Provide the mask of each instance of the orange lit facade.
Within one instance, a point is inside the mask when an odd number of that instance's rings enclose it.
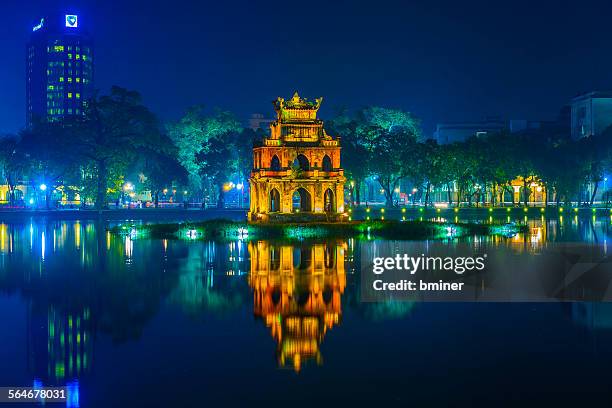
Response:
[[[322,361],[320,345],[327,331],[339,323],[341,316],[341,298],[347,285],[344,264],[345,245],[340,243],[292,245],[275,245],[265,241],[249,242],[249,252],[251,259],[251,267],[249,277],[249,284],[253,290],[254,302],[254,314],[263,320],[277,343],[277,357],[281,367],[289,366],[298,372],[308,360],[313,360],[319,365]]]
[[[278,98],[273,102],[277,117],[270,125],[270,136],[264,139],[262,145],[253,148],[254,164],[250,179],[251,196],[249,220],[256,221],[283,220],[301,218],[321,218],[329,220],[343,220],[344,206],[344,185],[345,179],[340,160],[340,146],[338,138],[334,138],[326,133],[323,127],[323,121],[316,117],[323,98],[319,98],[312,102],[300,97],[297,91],[291,99]]]
[[[547,202],[546,191],[545,187],[538,177],[531,177],[526,180],[523,177],[519,176],[510,183],[513,190],[513,202],[517,203],[521,203],[524,201],[525,191],[527,191],[528,201],[527,199],[528,204],[542,204]]]

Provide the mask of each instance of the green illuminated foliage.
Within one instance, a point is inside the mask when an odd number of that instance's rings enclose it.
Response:
[[[340,112],[330,123],[329,130],[341,137],[343,149],[342,163],[349,177],[353,179],[354,183],[349,183],[349,189],[352,194],[354,188],[354,201],[359,203],[360,185],[366,176],[374,175],[384,193],[389,207],[394,205],[393,194],[401,179],[409,175],[411,171],[410,159],[419,156],[415,153],[417,146],[417,141],[421,138],[420,124],[410,113],[399,110],[389,109],[378,107],[370,107],[360,110],[351,116],[344,111]]]

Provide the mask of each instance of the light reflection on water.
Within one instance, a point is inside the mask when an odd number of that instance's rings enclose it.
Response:
[[[0,368],[0,380],[12,379],[11,384],[75,385],[88,388],[96,395],[96,378],[107,373],[96,360],[97,350],[106,355],[117,344],[148,344],[161,334],[155,331],[156,322],[171,312],[184,317],[166,320],[165,332],[193,330],[202,320],[213,326],[218,318],[237,323],[250,314],[254,317],[255,326],[245,322],[239,339],[227,340],[246,350],[267,338],[274,342],[264,344],[271,354],[261,361],[274,362],[273,366],[301,372],[308,368],[325,371],[328,357],[343,353],[336,345],[326,347],[325,342],[334,333],[344,337],[343,330],[356,331],[354,324],[343,327],[346,314],[386,336],[394,336],[389,322],[409,319],[418,306],[412,303],[366,304],[359,302],[358,266],[362,255],[359,242],[353,239],[295,243],[262,241],[194,242],[167,240],[132,239],[108,234],[105,225],[90,221],[31,221],[20,223],[0,223],[0,301],[19,293],[21,300],[10,313],[25,315],[25,331],[16,333],[28,349],[26,361],[15,360],[11,369]],[[474,246],[504,247],[518,252],[537,253],[553,242],[586,242],[607,247],[611,221],[610,217],[584,218],[569,216],[551,219],[536,217],[527,220],[531,232],[510,237],[466,237],[459,240]],[[585,327],[592,331],[612,329],[612,308],[604,304],[575,303],[554,310],[555,316],[573,327]],[[219,347],[219,339],[206,337],[201,347]],[[378,243],[372,241],[366,244],[366,253]],[[362,365],[375,364],[364,355]],[[177,339],[173,347],[186,347]],[[401,250],[403,243],[392,243]]]

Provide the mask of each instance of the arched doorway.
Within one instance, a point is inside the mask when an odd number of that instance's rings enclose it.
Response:
[[[328,188],[325,192],[324,197],[324,211],[327,213],[332,213],[336,212],[336,206],[335,201],[334,194],[331,189]]]
[[[322,162],[322,170],[326,172],[331,172],[333,168],[332,167],[332,163],[330,157],[327,155],[325,155]]]
[[[274,188],[270,191],[269,196],[269,211],[272,212],[276,212],[280,211],[280,195],[277,189],[275,188]]]
[[[299,167],[300,169],[304,171],[308,171],[310,168],[309,159],[308,161],[307,157],[302,154],[299,154],[295,159],[293,163],[294,168],[295,167]]]
[[[277,155],[274,155],[272,158],[270,167],[272,171],[279,171],[281,170],[281,166],[280,161]]]
[[[298,188],[292,195],[292,208],[293,212],[311,212],[311,195],[306,189],[302,188]]]

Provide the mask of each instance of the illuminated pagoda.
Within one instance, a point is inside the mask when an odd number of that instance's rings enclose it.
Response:
[[[344,219],[344,173],[340,163],[340,148],[339,139],[328,135],[323,128],[323,121],[316,117],[322,101],[321,97],[312,102],[300,97],[297,92],[289,100],[279,97],[273,103],[277,117],[270,125],[270,134],[261,145],[254,147],[253,154],[254,164],[250,179],[251,198],[249,216],[250,221],[322,220],[337,221]]]
[[[277,354],[278,362],[281,367],[290,366],[297,372],[309,361],[313,360],[320,365],[322,361],[320,346],[327,331],[339,324],[341,316],[341,299],[346,286],[346,276],[344,266],[344,256],[345,248],[343,243],[305,244],[296,246],[288,245],[273,245],[266,241],[249,242],[249,254],[251,258],[251,267],[249,277],[249,284],[253,290],[254,304],[254,314],[265,322],[277,344]]]

